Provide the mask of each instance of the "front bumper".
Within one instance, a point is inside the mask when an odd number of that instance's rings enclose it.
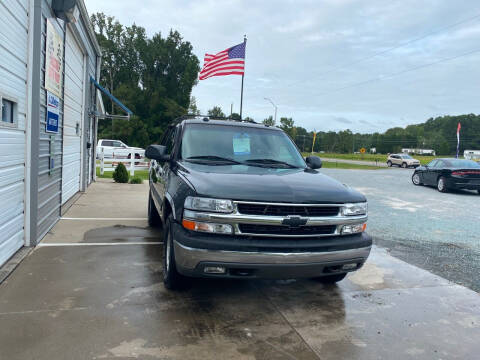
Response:
[[[352,236],[344,236],[316,239],[294,239],[284,240],[264,238],[250,241],[259,241],[254,247],[247,239],[230,236],[214,236],[202,234],[194,234],[185,230],[175,223],[174,230],[174,250],[177,269],[182,275],[198,277],[263,278],[303,278],[316,277],[358,270],[368,258],[373,240],[365,233]],[[223,267],[227,270],[222,274],[209,274],[204,272],[206,267]],[[228,242],[236,246],[222,246],[221,242]],[[291,245],[290,247],[282,246],[277,241]],[[306,246],[315,241],[318,246]],[[350,265],[348,269],[341,268],[346,264]]]

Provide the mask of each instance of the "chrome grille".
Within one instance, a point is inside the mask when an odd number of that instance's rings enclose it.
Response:
[[[309,217],[332,216],[337,216],[339,212],[340,206],[301,206],[267,204],[237,203],[237,205],[239,214],[256,215],[279,216],[297,215],[300,216]]]
[[[283,225],[274,225],[252,224],[239,224],[239,228],[242,233],[247,234],[261,234],[282,235],[286,236],[291,235],[325,235],[334,234],[337,228],[335,225],[313,226],[309,226],[291,227]]]

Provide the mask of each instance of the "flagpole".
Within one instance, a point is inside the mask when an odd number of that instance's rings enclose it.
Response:
[[[243,93],[244,75],[245,69],[244,67],[244,71],[242,75],[241,86],[241,92],[240,109],[240,119],[244,119],[242,117],[243,99]],[[245,52],[245,59],[246,57],[246,43],[247,39],[245,34],[244,36]]]

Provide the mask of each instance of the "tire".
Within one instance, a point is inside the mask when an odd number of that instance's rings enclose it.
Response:
[[[477,192],[479,196],[480,194],[480,189],[477,189]]]
[[[387,165],[388,167],[392,167],[392,163],[389,159],[389,161],[387,161]]]
[[[437,183],[437,189],[439,192],[446,193],[448,191],[446,183],[446,181],[445,177],[442,176],[438,178]]]
[[[333,284],[338,282],[342,280],[346,277],[347,273],[343,273],[341,274],[337,274],[324,276],[315,278],[315,280],[324,284]]]
[[[178,273],[176,267],[173,242],[172,225],[173,221],[172,214],[167,219],[164,233],[163,270],[163,277],[164,285],[167,289],[172,290],[179,290],[184,288],[187,282],[185,277]]]
[[[417,186],[423,185],[423,183],[421,181],[420,177],[418,173],[414,173],[412,176],[412,183]]]
[[[401,166],[401,167],[406,169],[407,167],[407,165],[404,161]]]
[[[159,214],[156,208],[151,192],[149,192],[148,207],[148,222],[149,226],[153,227],[157,227],[161,226],[161,219]]]

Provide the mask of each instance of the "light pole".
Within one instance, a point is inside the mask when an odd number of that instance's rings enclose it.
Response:
[[[277,106],[275,104],[270,98],[264,97],[264,99],[270,102],[274,107],[275,111],[274,116],[274,121],[276,125],[277,111]]]

